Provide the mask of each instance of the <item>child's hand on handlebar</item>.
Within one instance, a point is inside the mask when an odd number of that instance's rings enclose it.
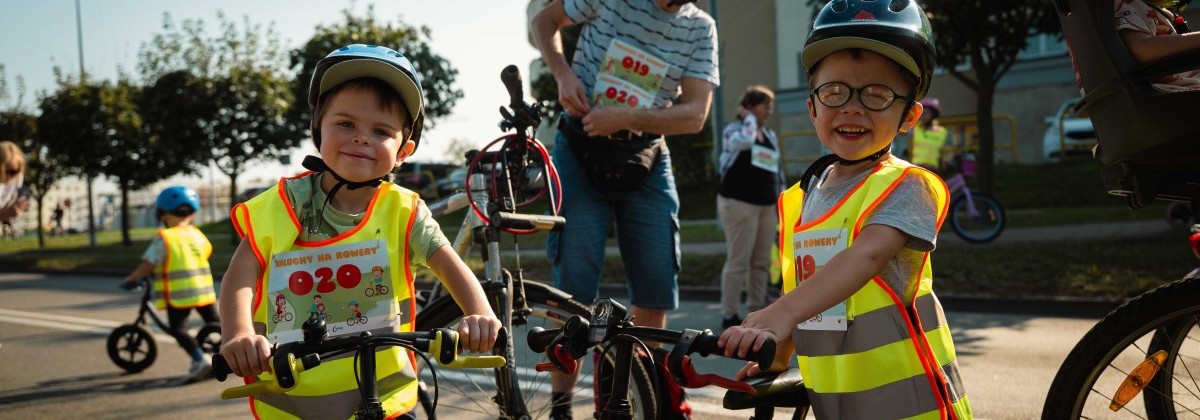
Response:
[[[457,331],[460,336],[460,344],[463,349],[470,352],[479,353],[490,352],[494,346],[502,325],[500,320],[493,316],[483,315],[472,315],[465,316],[459,324]]]
[[[225,360],[233,374],[242,377],[246,377],[258,375],[265,371],[273,373],[269,362],[271,351],[271,345],[265,336],[253,334],[235,336],[221,346],[220,353]]]
[[[790,348],[791,329],[796,325],[790,323],[791,316],[771,314],[773,307],[768,307],[761,310],[749,313],[741,325],[727,328],[719,338],[718,343],[727,357],[732,356],[744,357],[749,350],[758,351],[768,339],[775,341],[778,346]],[[776,362],[778,362],[780,353],[791,353],[777,350]]]

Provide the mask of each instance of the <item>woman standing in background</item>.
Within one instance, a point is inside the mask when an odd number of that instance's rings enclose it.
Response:
[[[0,141],[0,222],[7,226],[18,216],[28,210],[30,205],[28,196],[23,189],[23,176],[25,168],[25,159],[24,155],[17,145],[10,141]]]
[[[738,325],[741,321],[738,311],[740,292],[746,290],[748,310],[752,312],[765,307],[772,245],[776,238],[776,200],[784,186],[778,139],[773,131],[765,127],[765,123],[773,112],[774,93],[766,87],[755,85],[747,88],[741,100],[737,120],[727,125],[723,131],[723,149],[720,158],[720,185],[718,193],[718,214],[724,227],[727,252],[722,274],[722,294],[721,298],[723,314],[722,328]]]

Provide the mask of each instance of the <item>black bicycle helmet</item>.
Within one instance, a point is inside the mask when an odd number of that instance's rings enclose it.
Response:
[[[809,74],[815,65],[825,57],[837,51],[852,48],[860,48],[878,53],[898,63],[917,77],[918,84],[914,97],[920,100],[928,91],[934,67],[934,49],[931,26],[924,12],[915,0],[833,0],[825,5],[815,18],[802,52],[802,63]]]
[[[390,48],[375,45],[351,44],[333,51],[316,64],[309,88],[308,103],[315,113],[320,96],[337,85],[356,78],[368,77],[381,80],[397,91],[403,100],[413,122],[410,139],[414,141],[414,152],[419,145],[424,117],[424,97],[419,76],[412,64],[404,55]],[[320,147],[320,137],[319,128],[315,126],[317,117],[313,115],[312,135],[318,148]]]

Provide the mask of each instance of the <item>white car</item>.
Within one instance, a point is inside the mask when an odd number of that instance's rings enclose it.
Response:
[[[1072,98],[1065,101],[1054,115],[1045,118],[1047,128],[1043,137],[1043,159],[1048,162],[1057,162],[1064,156],[1093,156],[1093,150],[1097,143],[1097,138],[1091,121],[1087,118],[1080,118],[1075,115],[1075,106],[1079,103],[1080,98]]]

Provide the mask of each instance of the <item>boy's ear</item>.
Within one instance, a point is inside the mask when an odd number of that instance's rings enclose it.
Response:
[[[397,167],[401,166],[404,160],[412,154],[415,149],[416,145],[415,141],[408,139],[410,140],[404,140],[404,143],[398,151],[397,156],[397,161],[395,165]]]
[[[816,122],[815,104],[811,96],[806,100],[806,104],[810,120],[815,126]]]
[[[923,112],[923,105],[919,102],[913,102],[908,113],[904,116],[904,120],[901,126],[901,132],[909,132],[919,121],[920,117]]]

